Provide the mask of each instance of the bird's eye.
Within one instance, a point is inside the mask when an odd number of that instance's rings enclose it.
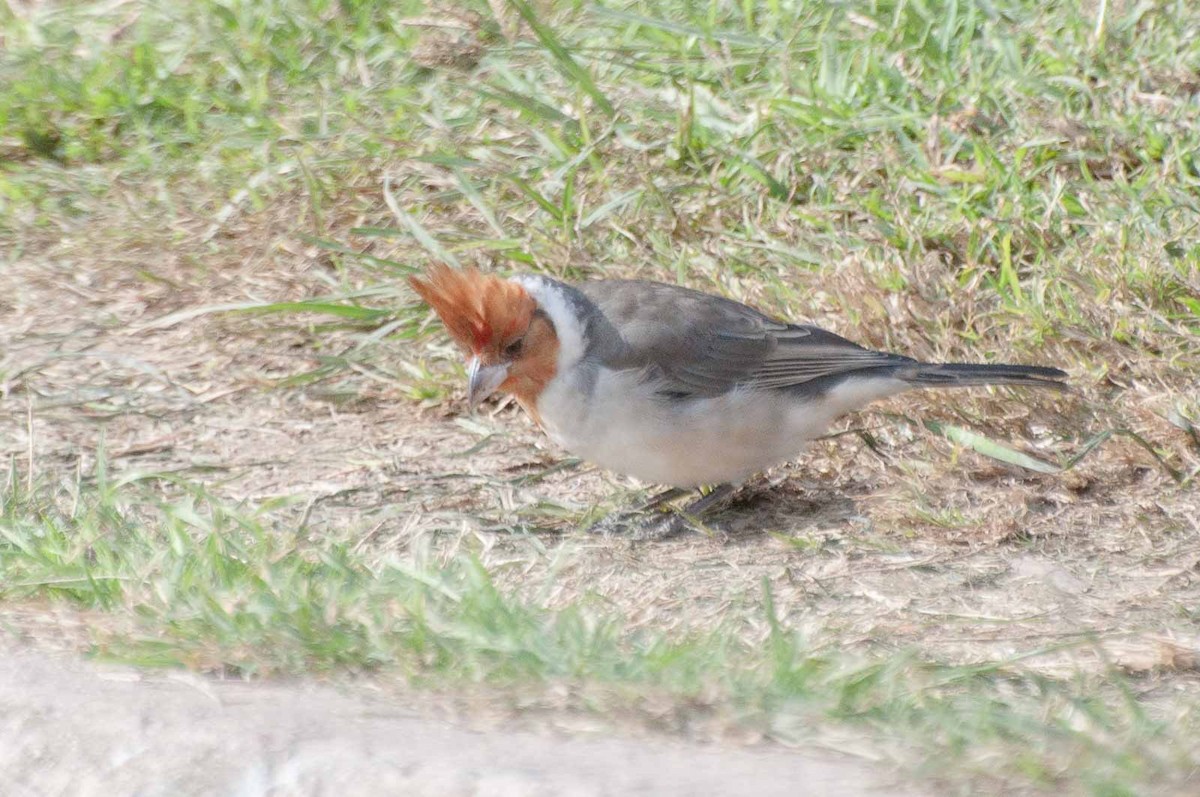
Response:
[[[523,344],[523,339],[517,339],[504,348],[504,355],[507,360],[512,360],[519,356],[522,350]]]

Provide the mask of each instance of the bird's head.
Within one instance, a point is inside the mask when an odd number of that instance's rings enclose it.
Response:
[[[409,277],[409,283],[416,292],[440,317],[450,335],[468,357],[468,403],[472,410],[484,399],[498,390],[510,393],[536,418],[537,397],[556,372],[559,345],[553,324],[544,312],[540,312],[536,301],[521,284],[469,268],[457,270],[441,264],[430,266],[423,277]]]

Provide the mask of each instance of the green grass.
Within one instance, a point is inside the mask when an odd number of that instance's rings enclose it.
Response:
[[[42,226],[105,202],[113,180],[159,186],[148,207],[167,216],[211,215],[223,198],[254,209],[301,193],[297,231],[358,248],[380,236],[393,247],[382,267],[436,258],[574,273],[600,273],[612,267],[722,285],[743,276],[766,285],[765,303],[877,317],[883,308],[856,307],[850,296],[804,298],[811,274],[857,269],[873,284],[943,302],[966,290],[986,305],[952,332],[967,341],[992,338],[994,326],[1021,322],[1010,344],[1021,350],[1074,333],[1137,350],[1149,337],[1181,365],[1196,366],[1196,187],[1200,180],[1194,77],[1200,62],[1192,4],[1104,5],[1105,17],[1079,15],[1077,2],[911,2],[707,4],[644,2],[564,8],[529,36],[509,43],[483,3],[476,31],[460,35],[479,47],[477,77],[417,65],[409,53],[418,37],[462,50],[450,34],[403,24],[419,4],[274,2],[145,3],[133,15],[107,17],[89,5],[42,8],[6,25],[7,52],[0,64],[0,126],[19,160],[0,171],[1,218]],[[349,194],[361,180],[388,176],[396,196],[422,195],[423,202],[401,201],[370,227],[347,230],[337,219],[364,205]],[[1136,320],[1106,313],[1118,300],[1145,309]],[[1112,367],[1110,357],[1078,351],[1090,369]],[[536,14],[526,4],[515,4],[512,19]]]
[[[769,587],[760,595],[766,638],[739,626],[683,635],[631,629],[602,604],[586,597],[556,611],[502,593],[472,551],[441,562],[422,549],[382,557],[360,553],[345,539],[311,540],[285,506],[229,505],[196,484],[173,477],[146,475],[114,479],[101,470],[96,476],[29,492],[10,479],[0,518],[0,596],[9,601],[39,599],[118,615],[120,628],[94,631],[96,655],[149,666],[183,666],[228,677],[344,673],[396,677],[433,689],[459,689],[464,682],[536,692],[566,687],[572,708],[601,714],[621,712],[657,726],[684,728],[705,716],[791,744],[841,738],[856,749],[866,743],[929,757],[955,756],[951,783],[1072,784],[1107,794],[1132,793],[1137,784],[1159,780],[1192,760],[1196,715],[1186,721],[1155,716],[1135,700],[1131,685],[1118,671],[1065,683],[1023,672],[1019,660],[958,667],[930,664],[904,652],[870,658],[816,647],[777,620]],[[1011,762],[1014,771],[996,770],[995,758]],[[930,774],[946,776],[944,766],[929,765]],[[1083,637],[1072,647],[1089,648]]]
[[[600,4],[515,2],[501,19],[483,2],[461,4],[475,15],[451,17],[415,2],[352,0],[0,4],[0,266],[51,249],[98,273],[118,269],[147,284],[219,283],[226,267],[295,244],[324,265],[313,293],[183,307],[175,318],[254,312],[281,328],[302,329],[320,364],[269,380],[278,391],[326,386],[337,400],[361,397],[364,373],[415,402],[441,403],[461,377],[428,342],[441,340],[398,278],[432,260],[579,277],[621,274],[680,281],[858,334],[862,342],[928,356],[1036,360],[1065,366],[1094,393],[1133,384],[1171,399],[1144,410],[1162,429],[1119,402],[1090,410],[1103,424],[1055,432],[1082,444],[1111,429],[1129,429],[1130,460],[1165,463],[1184,483],[1198,472],[1179,452],[1195,450],[1200,346],[1200,8],[1189,0],[1149,3],[1006,0],[770,0],[760,3],[611,0]],[[1196,706],[1169,721],[1143,706],[1114,673],[1053,682],[1005,661],[953,668],[901,652],[869,658],[817,649],[771,618],[769,595],[753,595],[771,632],[764,645],[740,625],[689,636],[637,629],[585,595],[559,611],[501,590],[474,551],[444,562],[419,546],[383,559],[356,551],[349,536],[311,537],[282,504],[232,505],[217,488],[159,476],[71,478],[65,469],[9,479],[0,524],[0,600],[51,600],[110,614],[113,628],[95,633],[96,653],[142,663],[257,675],[370,671],[446,688],[459,679],[499,686],[570,683],[588,709],[635,705],[665,693],[681,713],[709,710],[788,742],[830,729],[866,735],[887,750],[920,749],[917,765],[949,779],[1121,794],[1186,777],[1194,763]],[[967,522],[942,506],[920,510],[948,527]],[[170,250],[183,265],[161,265]]]

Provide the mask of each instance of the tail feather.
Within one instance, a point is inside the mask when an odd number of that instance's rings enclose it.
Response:
[[[1068,387],[1064,382],[1068,375],[1062,370],[1050,367],[1003,364],[980,364],[950,363],[932,364],[919,363],[897,369],[894,376],[915,386],[928,387],[945,387],[991,385],[1035,386],[1064,390]]]

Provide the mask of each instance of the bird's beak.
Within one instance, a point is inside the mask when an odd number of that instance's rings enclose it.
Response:
[[[483,365],[478,357],[473,357],[470,362],[468,372],[468,404],[470,411],[474,412],[479,403],[495,392],[508,376],[509,364]]]

